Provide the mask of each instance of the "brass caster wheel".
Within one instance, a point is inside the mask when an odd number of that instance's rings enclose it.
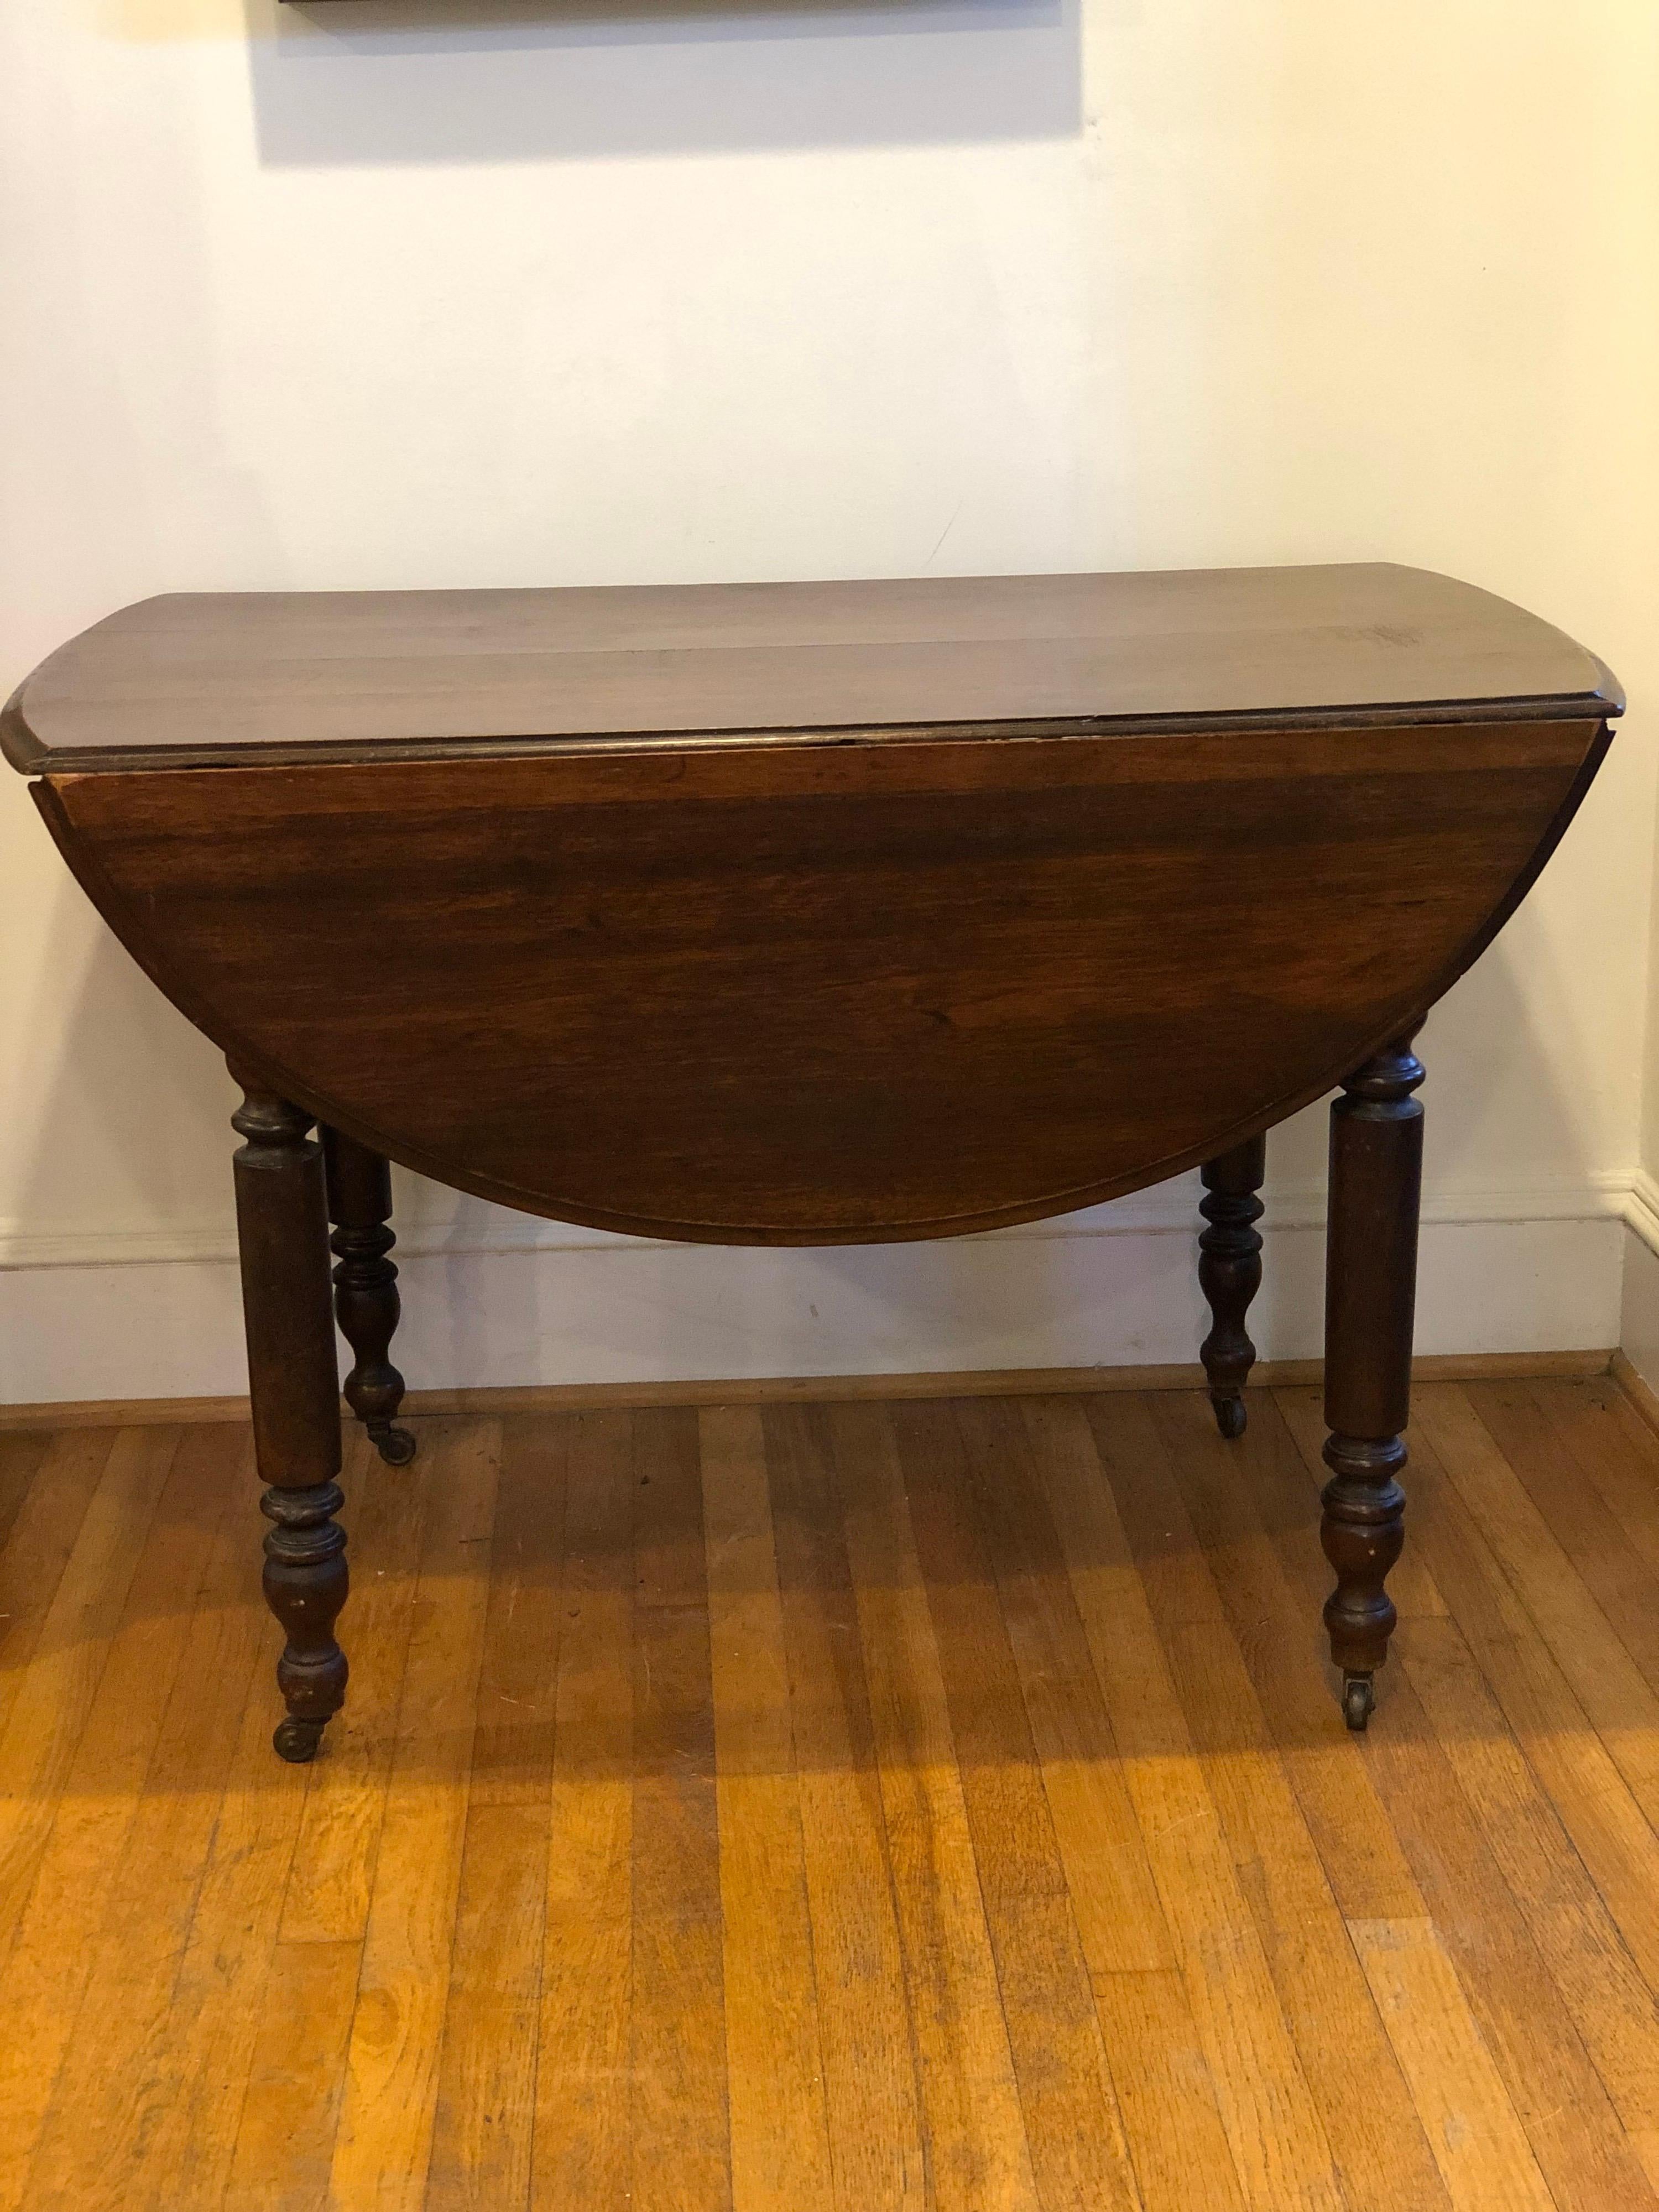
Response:
[[[387,1425],[369,1430],[370,1437],[384,1462],[389,1466],[403,1467],[410,1463],[416,1455],[417,1445],[416,1437],[410,1431],[394,1425]]]
[[[308,1763],[313,1759],[320,1746],[325,1722],[301,1719],[289,1715],[278,1724],[273,1735],[273,1746],[278,1755],[287,1762],[296,1764]]]

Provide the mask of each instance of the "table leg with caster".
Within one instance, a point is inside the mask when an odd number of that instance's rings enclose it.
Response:
[[[328,1217],[334,1228],[331,1243],[337,1262],[333,1270],[335,1320],[353,1351],[354,1364],[343,1385],[345,1398],[386,1464],[404,1467],[416,1455],[413,1432],[394,1423],[404,1391],[404,1376],[389,1358],[389,1347],[401,1314],[397,1267],[389,1256],[396,1240],[391,1226],[392,1196],[389,1164],[382,1155],[325,1126],[319,1127],[325,1170]]]
[[[234,1156],[238,1231],[257,1465],[265,1486],[261,1509],[273,1525],[264,1540],[264,1594],[286,1638],[276,1678],[289,1711],[272,1738],[280,1756],[298,1764],[314,1758],[327,1722],[343,1704],[349,1668],[333,1628],[348,1592],[345,1534],[334,1517],[342,1505],[339,1382],[330,1291],[328,1233],[321,1150],[308,1136],[312,1117],[232,1066],[246,1095],[232,1123],[246,1140]]]
[[[1200,1233],[1200,1285],[1212,1312],[1212,1326],[1200,1351],[1218,1427],[1224,1437],[1232,1440],[1243,1435],[1248,1420],[1243,1389],[1257,1353],[1244,1324],[1249,1308],[1261,1285],[1262,1238],[1255,1225],[1264,1210],[1257,1194],[1265,1176],[1266,1135],[1257,1135],[1206,1164],[1200,1171],[1205,1194],[1199,1207],[1207,1226]]]
[[[1425,1078],[1407,1031],[1348,1078],[1332,1108],[1327,1257],[1324,1459],[1333,1473],[1323,1492],[1322,1545],[1338,1582],[1323,1611],[1334,1661],[1343,1674],[1343,1711],[1350,1729],[1364,1729],[1374,1706],[1374,1673],[1383,1664],[1397,1613],[1384,1583],[1402,1548],[1404,1494],[1397,1477],[1406,1463],[1422,1154],[1423,1107],[1413,1095]]]

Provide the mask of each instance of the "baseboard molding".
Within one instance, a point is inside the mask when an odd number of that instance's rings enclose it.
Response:
[[[1198,1363],[1138,1366],[1044,1368],[616,1383],[570,1384],[411,1391],[403,1410],[410,1418],[592,1409],[1083,1394],[1199,1389],[1206,1379]],[[246,1422],[250,1414],[246,1396],[57,1401],[0,1408],[0,1431]],[[1612,1372],[1659,1429],[1659,1401],[1617,1350],[1566,1350],[1559,1352],[1425,1356],[1413,1362],[1413,1380],[1418,1382],[1551,1377],[1593,1377]],[[1316,1386],[1323,1377],[1318,1359],[1259,1362],[1249,1388]]]
[[[1643,1169],[1634,1171],[1621,1207],[1621,1218],[1642,1243],[1656,1255],[1659,1255],[1659,1181]]]
[[[1659,1396],[1622,1350],[1615,1350],[1611,1356],[1608,1372],[1618,1382],[1638,1415],[1656,1434],[1659,1434]]]
[[[617,1388],[641,1401],[667,1385],[729,1389],[739,1381],[819,1377],[1148,1369],[1192,1363],[1208,1322],[1196,1278],[1194,1218],[1177,1235],[1147,1227],[1109,1235],[1087,1231],[819,1250],[609,1242],[566,1249],[411,1254],[401,1247],[403,1312],[395,1356],[410,1382],[432,1389]],[[0,1405],[229,1399],[247,1388],[236,1266],[218,1261],[0,1270]],[[1638,1240],[1615,1217],[1424,1223],[1419,1275],[1416,1343],[1423,1355],[1542,1354],[1632,1345],[1620,1325],[1625,1254]],[[1251,1311],[1251,1330],[1265,1359],[1309,1360],[1322,1346],[1323,1234],[1268,1218],[1263,1288]]]
[[[1577,1177],[1540,1176],[1521,1182],[1425,1190],[1420,1216],[1426,1225],[1514,1224],[1552,1221],[1621,1220],[1659,1253],[1659,1182],[1641,1169],[1592,1170]],[[477,1256],[612,1250],[653,1243],[518,1212],[449,1194],[398,1172],[397,1257],[450,1261]],[[236,1263],[234,1222],[227,1216],[163,1226],[39,1229],[0,1217],[0,1272]],[[992,1242],[1196,1235],[1199,1192],[1196,1175],[1188,1175],[1082,1212],[951,1240],[959,1249]],[[1327,1193],[1322,1179],[1270,1182],[1262,1192],[1268,1227],[1279,1230],[1322,1230]]]

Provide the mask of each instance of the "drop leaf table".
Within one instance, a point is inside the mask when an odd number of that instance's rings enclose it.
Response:
[[[943,1237],[1063,1212],[1203,1166],[1200,1278],[1215,1319],[1202,1354],[1223,1431],[1243,1430],[1266,1129],[1331,1089],[1323,1541],[1337,1581],[1326,1616],[1350,1725],[1364,1727],[1395,1618],[1384,1581],[1401,1549],[1422,1122],[1412,1039],[1426,1010],[1487,945],[1537,877],[1594,776],[1623,700],[1601,663],[1547,623],[1466,584],[1397,566],[1353,565],[1187,573],[696,587],[162,596],[115,614],[48,658],[6,708],[1,737],[80,884],[155,984],[224,1052],[244,1091],[234,1178],[270,1605],[285,1632],[278,1752],[309,1759],[347,1686],[335,1626],[347,1593],[336,1321],[356,1355],[344,1393],[388,1462],[404,1462],[388,1161],[531,1213],[665,1238],[805,1245]]]

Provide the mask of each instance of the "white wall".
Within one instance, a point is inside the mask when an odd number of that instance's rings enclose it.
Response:
[[[1424,1348],[1611,1343],[1638,1159],[1653,848],[1659,593],[1659,13],[1648,0],[866,0],[817,13],[788,0],[727,10],[697,0],[0,0],[0,687],[88,620],[157,588],[664,580],[1391,557],[1457,572],[1549,615],[1611,659],[1637,702],[1607,770],[1534,900],[1426,1031],[1431,1221],[1425,1251]],[[90,915],[11,778],[1,787],[0,1396],[23,1399],[238,1388],[222,1072]],[[908,1253],[734,1255],[614,1245],[519,1225],[431,1191],[412,1192],[410,1376],[433,1382],[1182,1358],[1194,1340],[1186,1192],[1131,1201],[1064,1234]],[[1270,1352],[1314,1347],[1317,1238],[1287,1230],[1262,1317]],[[1278,1218],[1313,1218],[1323,1142],[1317,1113],[1274,1142]]]

